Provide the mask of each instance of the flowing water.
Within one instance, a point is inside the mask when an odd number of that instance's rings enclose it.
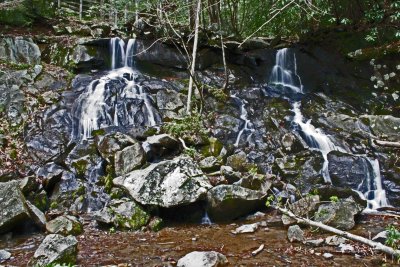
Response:
[[[245,100],[238,97],[235,94],[231,95],[231,99],[232,98],[239,103],[240,107],[240,113],[241,111],[240,118],[243,122],[243,125],[239,131],[234,145],[235,147],[239,146],[240,141],[243,134],[244,133],[250,132],[251,133],[247,136],[246,141],[250,141],[251,136],[254,131],[254,129],[252,128],[250,119],[248,117],[248,113],[246,109],[246,102]]]
[[[113,38],[110,40],[111,60],[111,70],[101,77],[92,81],[85,90],[79,97],[74,112],[79,121],[77,131],[76,128],[74,138],[85,140],[91,137],[91,133],[95,130],[112,126],[120,126],[124,127],[133,125],[148,126],[155,126],[161,122],[161,118],[156,108],[152,96],[137,81],[139,73],[134,68],[135,39],[130,39],[127,44],[120,38]]]
[[[311,120],[306,120],[301,112],[301,102],[297,101],[293,101],[293,106],[292,110],[294,114],[293,121],[295,125],[295,129],[307,144],[310,148],[318,149],[322,154],[324,161],[321,173],[326,183],[332,183],[329,171],[329,165],[328,154],[332,151],[336,151],[351,154],[349,151],[335,144],[333,138],[311,124]],[[362,159],[364,174],[364,179],[358,187],[352,189],[357,192],[362,198],[367,200],[368,205],[366,210],[375,210],[381,207],[388,206],[389,204],[386,197],[386,193],[382,186],[381,173],[380,175],[379,161],[376,159],[371,159],[363,155],[353,155]],[[297,68],[296,55],[287,48],[278,50],[276,57],[276,63],[272,70],[270,77],[270,85],[284,88],[288,88],[296,93],[304,93],[300,77],[297,73]]]

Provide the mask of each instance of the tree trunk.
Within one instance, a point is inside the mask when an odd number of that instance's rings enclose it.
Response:
[[[200,16],[201,4],[201,0],[197,0],[196,18],[195,21],[195,32],[193,48],[192,59],[190,73],[189,86],[188,91],[187,108],[186,113],[190,115],[191,109],[191,100],[193,92],[193,81],[195,73],[195,69],[196,59],[198,40],[199,24]]]
[[[83,0],[80,0],[79,11],[79,19],[82,20],[83,5]]]
[[[297,223],[304,224],[322,229],[323,230],[339,235],[354,241],[362,243],[367,245],[378,251],[385,253],[392,256],[400,256],[400,250],[396,250],[390,247],[384,245],[378,242],[375,242],[366,238],[349,233],[324,224],[320,222],[316,222],[309,219],[300,217],[296,215],[290,211],[284,208],[276,207],[279,211],[293,219],[297,221]]]

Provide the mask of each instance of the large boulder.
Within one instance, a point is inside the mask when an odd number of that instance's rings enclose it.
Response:
[[[365,157],[348,154],[336,151],[328,153],[328,158],[329,164],[328,166],[329,172],[333,185],[338,187],[355,189],[359,191],[365,192],[369,190],[368,178],[374,176],[374,171],[369,159]]]
[[[144,169],[133,171],[125,175],[115,178],[113,181],[115,185],[126,189],[133,199],[144,205],[154,205],[160,207],[168,208],[173,207],[190,204],[198,201],[204,199],[208,190],[211,186],[207,178],[200,169],[197,164],[196,165],[190,157],[179,157],[172,160],[167,160],[152,164]]]
[[[320,201],[320,199],[319,195],[309,195],[289,205],[288,209],[294,213],[296,215],[302,217],[308,217],[309,213],[315,210]],[[295,223],[296,221],[288,216],[284,214],[282,216],[282,221],[284,225],[287,225]]]
[[[195,251],[186,255],[180,259],[178,261],[177,266],[180,267],[216,267],[225,266],[229,263],[226,257],[222,254],[218,252],[212,251],[205,251],[203,252]]]
[[[77,249],[78,242],[75,237],[71,236],[64,237],[64,236],[56,234],[51,234],[46,236],[46,237],[35,252],[33,258],[29,262],[28,266],[45,266],[55,264],[75,264],[77,256],[78,248]]]
[[[179,141],[175,138],[172,136],[168,134],[161,134],[157,135],[149,136],[145,142],[142,145],[146,153],[148,161],[149,160],[153,160],[161,158],[161,157],[171,155],[177,153],[181,150],[181,145]]]
[[[16,181],[9,181],[11,182],[1,183],[0,186],[0,234],[8,231],[29,219],[29,211],[28,211],[25,199],[19,187],[19,183]]]
[[[82,233],[83,231],[83,227],[81,223],[76,217],[68,215],[64,215],[56,218],[46,223],[46,229],[49,233],[54,234],[60,234],[64,236],[73,235],[78,235]]]
[[[10,38],[8,37],[0,39],[0,60],[12,62],[17,63],[21,63],[33,65],[40,64],[41,53],[39,47],[33,42],[31,38],[20,37]]]
[[[107,206],[100,210],[94,213],[94,218],[98,223],[107,225],[108,226],[113,226],[120,229],[129,230],[135,230],[139,229],[144,226],[149,222],[150,217],[148,213],[141,207],[133,201],[129,201],[128,199],[123,199],[119,200],[112,200]]]
[[[362,212],[364,208],[355,202],[353,198],[350,197],[346,199],[341,199],[337,202],[333,202],[320,205],[317,212],[314,214],[315,220],[334,227],[343,230],[348,230],[352,229],[355,225],[355,221],[354,217]]]
[[[98,150],[103,158],[110,162],[113,158],[116,152],[123,150],[124,148],[129,146],[135,144],[137,141],[131,137],[125,134],[118,132],[114,133],[112,133],[101,136],[96,136],[96,146]]]
[[[238,185],[218,185],[210,190],[207,194],[208,208],[207,206],[208,212],[212,220],[219,221],[224,221],[234,219],[248,214],[263,206],[264,206],[264,199],[266,195],[265,193],[245,188]]]
[[[400,118],[395,117],[388,115],[365,115],[361,116],[361,120],[363,120],[371,129],[374,135],[381,139],[398,142],[400,139],[399,133],[400,125]]]

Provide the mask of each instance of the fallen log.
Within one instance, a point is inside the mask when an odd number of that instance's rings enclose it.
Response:
[[[386,141],[378,140],[374,140],[374,143],[377,145],[388,147],[391,147],[400,148],[400,142],[394,142]]]
[[[296,215],[292,212],[284,208],[278,207],[274,207],[279,211],[293,219],[300,224],[305,224],[311,226],[317,227],[323,230],[342,236],[351,240],[365,244],[376,250],[387,254],[396,257],[400,257],[400,250],[396,250],[392,248],[382,244],[357,235],[352,234],[348,232],[340,230],[330,226],[324,224],[320,222],[318,222],[305,218],[300,217]]]

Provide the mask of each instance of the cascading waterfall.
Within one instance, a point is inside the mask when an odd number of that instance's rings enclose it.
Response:
[[[287,87],[294,91],[294,92],[301,93],[303,92],[303,87],[300,76],[297,73],[297,62],[295,54],[291,52],[288,48],[284,48],[277,51],[276,57],[276,62],[273,68],[271,73],[269,82],[271,85]]]
[[[328,166],[329,168],[328,154],[332,151],[337,151],[351,154],[343,148],[335,144],[328,135],[324,134],[322,130],[312,125],[310,120],[305,120],[301,112],[301,102],[293,102],[293,110],[294,114],[293,122],[296,126],[296,129],[307,144],[312,148],[318,149],[322,154],[324,161],[321,173],[326,183],[332,183],[330,176]],[[377,159],[371,159],[363,155],[353,155],[361,158],[364,166],[365,174],[365,178],[357,188],[351,188],[355,191],[359,193],[360,197],[367,200],[367,210],[375,210],[381,207],[389,206],[386,196],[386,193],[382,186],[379,162]],[[274,65],[270,77],[270,85],[275,86],[287,87],[296,93],[303,93],[303,87],[300,76],[297,73],[297,64],[295,54],[291,58],[289,48],[284,48],[277,51],[275,67]]]
[[[112,70],[105,75],[91,82],[87,87],[84,93],[82,93],[77,101],[78,105],[76,114],[79,119],[79,128],[77,132],[74,136],[84,140],[90,138],[92,131],[109,126],[127,126],[131,125],[154,126],[161,122],[161,118],[157,110],[153,107],[154,102],[150,94],[137,82],[138,72],[133,69],[134,63],[135,39],[130,39],[125,47],[125,41],[119,38],[113,38],[110,40],[111,60],[111,66]]]
[[[307,144],[311,147],[320,150],[323,156],[324,160],[323,166],[321,172],[325,182],[331,183],[331,180],[328,168],[329,161],[328,160],[328,152],[334,151],[347,152],[340,147],[335,145],[327,135],[323,133],[321,129],[314,127],[311,123],[311,119],[304,123],[304,119],[300,109],[301,103],[296,101],[293,105],[293,111],[295,115],[293,121],[300,129],[301,135]]]
[[[242,136],[246,131],[250,131],[251,132],[248,136],[246,140],[249,141],[254,130],[250,126],[251,123],[249,119],[248,118],[248,114],[245,106],[246,102],[245,100],[241,99],[234,94],[235,95],[231,95],[231,97],[240,103],[240,107],[241,113],[240,118],[244,123],[237,136],[234,146],[237,147],[239,144]]]

